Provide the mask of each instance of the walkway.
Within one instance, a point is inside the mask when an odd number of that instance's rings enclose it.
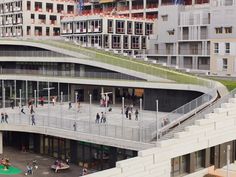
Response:
[[[0,112],[8,114],[8,125],[5,121],[1,124],[2,130],[22,131],[22,127],[28,128],[30,132],[49,134],[56,136],[65,135],[70,135],[71,139],[75,139],[79,138],[78,141],[83,136],[95,143],[105,143],[97,141],[100,137],[103,140],[107,138],[114,143],[106,145],[112,145],[117,144],[117,147],[124,147],[139,150],[147,148],[141,143],[151,144],[147,146],[153,148],[154,144],[151,145],[152,135],[156,128],[156,116],[161,117],[167,113],[156,112],[152,111],[143,111],[139,115],[139,119],[135,121],[135,115],[133,110],[132,116],[132,120],[129,120],[125,115],[123,120],[120,106],[113,107],[110,113],[107,109],[106,123],[95,123],[95,118],[97,113],[105,112],[105,108],[93,103],[91,106],[91,111],[89,111],[90,106],[85,103],[80,104],[79,112],[75,104],[72,104],[71,110],[68,103],[64,103],[62,104],[58,103],[54,106],[51,104],[48,108],[47,104],[43,106],[40,105],[36,108],[34,108],[35,125],[32,125],[32,115],[31,115],[28,107],[24,107],[24,111],[26,114],[21,113],[21,109],[17,107],[13,109],[9,108],[1,109]],[[123,141],[123,145],[118,143],[118,140]],[[71,138],[72,132],[75,137]],[[133,147],[125,147],[129,145]]]

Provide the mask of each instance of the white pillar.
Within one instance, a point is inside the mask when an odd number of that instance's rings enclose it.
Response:
[[[17,95],[16,94],[17,94],[16,89],[16,80],[14,80],[14,96],[15,94],[14,98],[14,105],[17,106],[16,103],[16,99]]]
[[[20,98],[20,102],[19,105],[20,103],[19,107],[22,107],[22,91],[23,90],[19,89],[19,95],[20,93],[19,98],[20,96],[19,100]]]
[[[27,105],[28,101],[28,81],[26,79],[26,90],[25,88],[26,93],[25,91],[26,95],[25,98],[26,100],[25,101]]]
[[[92,114],[92,109],[91,111],[92,107],[91,109],[92,103],[92,96],[90,93],[89,98],[90,101],[89,104],[90,102],[89,107],[89,131],[91,134],[91,130],[93,129],[91,129],[92,117],[91,112]]]
[[[3,135],[1,131],[0,134],[0,154],[3,154]]]
[[[159,136],[160,120],[159,122],[158,118],[158,113],[159,109],[158,100],[156,100],[156,121],[157,131],[156,129],[157,133],[156,131],[157,135],[157,141]]]
[[[112,94],[113,98],[112,103],[113,101],[113,105],[115,105],[115,100],[116,102],[115,97],[115,88],[113,88]]]
[[[139,139],[140,137],[140,143],[142,140],[142,127],[141,123],[142,117],[142,100],[140,97],[140,111],[139,124],[139,128],[140,134]]]
[[[230,145],[227,145],[227,177],[229,177],[229,172],[230,158]]]
[[[122,97],[122,138],[124,135],[124,110],[125,112],[124,107],[124,97]]]
[[[36,108],[37,106],[37,92],[38,91],[34,90],[34,102]]]
[[[6,95],[5,92],[5,87],[3,87],[3,108],[5,108],[5,103],[6,101],[5,98],[6,100],[5,95]]]
[[[146,19],[146,0],[143,0],[143,18]]]

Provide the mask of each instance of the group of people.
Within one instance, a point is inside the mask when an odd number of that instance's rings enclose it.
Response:
[[[5,123],[4,122],[8,123],[8,114],[7,113],[3,113],[2,111],[1,116],[1,123]]]
[[[25,175],[33,175],[33,171],[34,169],[37,170],[38,169],[38,165],[36,160],[33,160],[32,164],[28,163],[27,162],[26,171]]]
[[[10,161],[8,157],[4,157],[3,159],[2,157],[0,164],[4,166],[4,169],[8,170],[11,164],[10,165]]]
[[[106,113],[101,112],[101,117],[99,113],[96,114],[95,124],[96,123],[106,123]]]
[[[133,111],[135,115],[135,120],[138,120],[139,112],[137,108],[135,111],[134,110],[133,105],[129,105],[131,106],[126,106],[124,107],[125,111],[124,114],[125,112],[126,118],[129,118],[127,119],[132,120],[132,117]],[[121,109],[121,113],[123,114],[123,109]]]

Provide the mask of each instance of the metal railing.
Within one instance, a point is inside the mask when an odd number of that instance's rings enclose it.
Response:
[[[180,107],[173,111],[162,117],[157,118],[156,122],[151,123],[148,129],[151,133],[150,137],[151,136],[153,138],[157,137],[159,139],[167,133],[169,132],[169,131],[172,127],[180,125],[181,122],[187,119],[198,112],[198,111],[202,109],[206,106],[208,105],[216,99],[217,95],[217,91],[214,89],[208,93],[204,94],[199,97]]]
[[[90,122],[89,114],[86,112],[78,114],[76,110],[71,114],[69,115],[70,119],[66,114],[64,109],[58,110],[62,113],[57,116],[53,116],[54,112],[50,110],[51,105],[48,109],[50,111],[46,114],[41,112],[41,113],[34,109],[35,113],[33,113],[35,120],[35,125],[32,125],[32,114],[28,113],[24,114],[20,112],[20,109],[14,112],[9,108],[4,108],[0,109],[3,112],[8,114],[8,124],[12,124],[17,126],[22,125],[34,127],[51,128],[57,128],[63,130],[71,131],[71,133],[76,132],[84,133],[94,135],[110,137],[118,139],[128,140],[130,141],[150,143],[151,141],[151,132],[146,128],[141,128],[137,126],[125,126],[108,123],[108,118],[106,123],[95,123],[95,118]],[[82,120],[78,119],[82,117],[84,118]],[[43,105],[47,108],[47,104]],[[110,116],[109,119],[113,119]],[[47,113],[47,109],[46,110]]]
[[[84,78],[103,79],[110,79],[123,80],[142,81],[143,79],[121,73],[105,72],[82,72],[74,70],[62,70],[60,71],[56,70],[38,69],[40,70],[21,69],[10,69],[0,68],[0,74],[16,74],[41,76],[56,76],[69,77]]]
[[[0,51],[0,57],[71,57],[71,56],[56,52],[52,51],[40,51],[36,50],[34,51],[19,51],[15,50],[13,51]]]
[[[181,131],[183,131],[183,127],[189,126],[194,124],[196,120],[203,119],[205,119],[205,115],[214,112],[215,107],[216,108],[220,108],[222,103],[227,103],[230,98],[234,98],[236,93],[236,89],[235,89],[231,91],[231,92],[220,99],[219,99],[215,102],[209,105],[200,111],[196,114],[195,114],[187,120],[184,122],[183,122],[181,126],[178,126],[172,129],[167,132],[164,132],[168,134],[162,134],[162,136],[158,137],[161,139],[162,137],[166,139],[167,138],[172,138],[174,137],[174,133]]]

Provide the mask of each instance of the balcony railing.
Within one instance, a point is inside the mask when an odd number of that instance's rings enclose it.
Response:
[[[81,72],[74,70],[60,70],[62,71],[54,70],[49,70],[41,68],[37,70],[19,69],[7,69],[3,68],[1,69],[0,70],[0,74],[11,74],[35,76],[45,76],[52,77],[50,76],[57,77],[66,77],[81,78],[100,79],[109,79],[124,80],[141,81],[141,79],[135,77],[120,73],[102,72]]]

